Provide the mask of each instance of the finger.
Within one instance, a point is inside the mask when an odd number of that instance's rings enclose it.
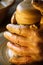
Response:
[[[31,61],[31,59],[27,57],[22,57],[18,58],[14,57],[15,58],[11,58],[9,61],[14,64],[24,64],[32,62]]]
[[[39,61],[41,61],[41,57],[38,56],[36,57],[33,55],[26,57],[28,56],[16,56],[12,55],[14,56],[10,58],[9,61],[14,64],[25,64],[34,62]]]
[[[7,56],[10,58],[14,56],[17,57],[18,56],[17,53],[12,50],[13,49],[8,48],[8,45],[7,48]]]
[[[8,41],[7,46],[10,50],[12,50],[13,53],[12,54],[12,55],[17,56],[26,56],[30,57],[31,56],[32,57],[34,61],[39,60],[41,60],[42,59],[39,53],[39,52],[38,48],[34,48],[36,47],[32,48],[30,45],[30,48],[20,47],[22,46],[11,44],[13,43],[9,42]],[[9,55],[10,57],[11,55],[11,54]]]
[[[30,48],[26,47],[22,47],[16,44],[13,44],[10,42],[7,43],[8,48],[10,48],[11,49],[19,55],[22,56],[27,56],[32,55],[33,56],[34,54],[34,57],[38,57],[36,56],[39,55],[39,49],[35,47],[37,46],[32,47],[32,45],[30,46],[28,47]]]
[[[16,44],[17,45],[15,45],[10,42],[7,43],[8,48],[9,48],[17,54],[17,55],[22,56],[30,56],[29,53],[29,49],[25,47],[22,47]]]
[[[30,63],[33,61],[31,57],[12,57],[14,58],[10,58],[9,61],[14,64],[19,64],[17,65],[21,64],[25,64]]]
[[[10,32],[15,33],[19,35],[21,35],[27,37],[29,33],[29,27],[28,26],[20,25],[8,24],[6,27]]]
[[[12,43],[21,45],[22,46],[28,46],[30,42],[29,39],[25,38],[26,37],[19,36],[15,34],[11,34],[11,33],[6,31],[5,33],[4,31],[4,37],[12,42]]]
[[[8,31],[12,32],[10,33],[15,33],[22,36],[29,38],[34,37],[35,39],[34,34],[36,34],[36,31],[34,31],[38,29],[35,25],[31,25],[29,28],[29,26],[19,25],[9,24],[5,27],[9,30]]]
[[[20,47],[18,47],[9,42],[7,43],[8,48],[10,48],[13,52],[16,53],[16,55],[12,55],[16,57],[15,59],[17,58],[17,59],[20,59],[20,57],[28,57],[29,60],[29,63],[31,61],[32,62],[32,59],[33,61],[40,61],[42,58],[39,56],[39,54],[32,54],[30,55],[29,53],[28,55],[24,55],[23,48]],[[14,57],[12,59],[14,59]],[[35,52],[33,51],[33,52]],[[23,54],[21,55],[21,54]],[[26,50],[26,49],[25,49]],[[19,51],[19,52],[18,51]],[[27,51],[28,52],[28,51]],[[22,52],[23,52],[23,53]],[[11,58],[11,57],[10,57]]]
[[[30,45],[33,49],[35,46],[35,49],[39,40],[39,38],[35,35],[37,34],[34,34],[30,37],[28,38],[16,35],[17,34],[11,34],[11,33],[7,31],[5,32],[4,33],[4,37],[9,40],[13,43],[15,44],[19,44],[21,46],[29,47]],[[30,39],[29,40],[29,38],[30,38]]]
[[[12,23],[16,24],[17,23],[16,20],[16,12],[14,12],[11,19],[11,23],[14,24]]]

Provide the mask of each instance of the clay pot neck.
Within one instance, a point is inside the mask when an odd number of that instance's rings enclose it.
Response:
[[[29,2],[33,1],[31,0],[25,0],[23,1]]]

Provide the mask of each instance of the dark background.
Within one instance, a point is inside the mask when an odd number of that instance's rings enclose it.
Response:
[[[22,1],[24,0],[15,0],[15,1],[14,5],[10,7],[6,18],[0,23],[0,32],[2,32],[6,30],[6,26],[9,22],[10,23],[12,22],[10,21],[13,13],[14,13],[18,4]]]

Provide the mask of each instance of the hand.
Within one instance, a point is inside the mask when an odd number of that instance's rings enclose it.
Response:
[[[33,7],[42,12],[41,13],[43,12],[43,0],[32,0],[32,3]]]
[[[39,54],[39,50],[37,46],[40,39],[40,38],[37,36],[37,34],[35,30],[29,29],[29,27],[28,26],[23,26],[23,25],[21,26],[21,25],[8,24],[7,26],[8,31],[4,32],[4,37],[7,38],[9,41],[11,41],[10,43],[7,43],[7,45],[10,49],[13,49],[13,51],[16,51],[18,53],[18,55],[22,55],[22,56],[28,56],[32,54],[34,55],[35,54],[35,56],[38,54]],[[10,31],[10,32],[7,32]],[[12,32],[12,33],[11,33]]]
[[[16,20],[16,11],[15,11],[12,16],[11,18],[11,22],[12,24],[16,24],[17,23]]]

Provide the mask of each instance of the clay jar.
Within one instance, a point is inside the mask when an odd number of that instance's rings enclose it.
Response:
[[[32,7],[31,0],[25,0],[20,3],[18,5],[16,9],[16,20],[18,24],[33,24],[39,22],[40,22],[41,16],[41,15],[40,11],[36,10],[33,6]]]

